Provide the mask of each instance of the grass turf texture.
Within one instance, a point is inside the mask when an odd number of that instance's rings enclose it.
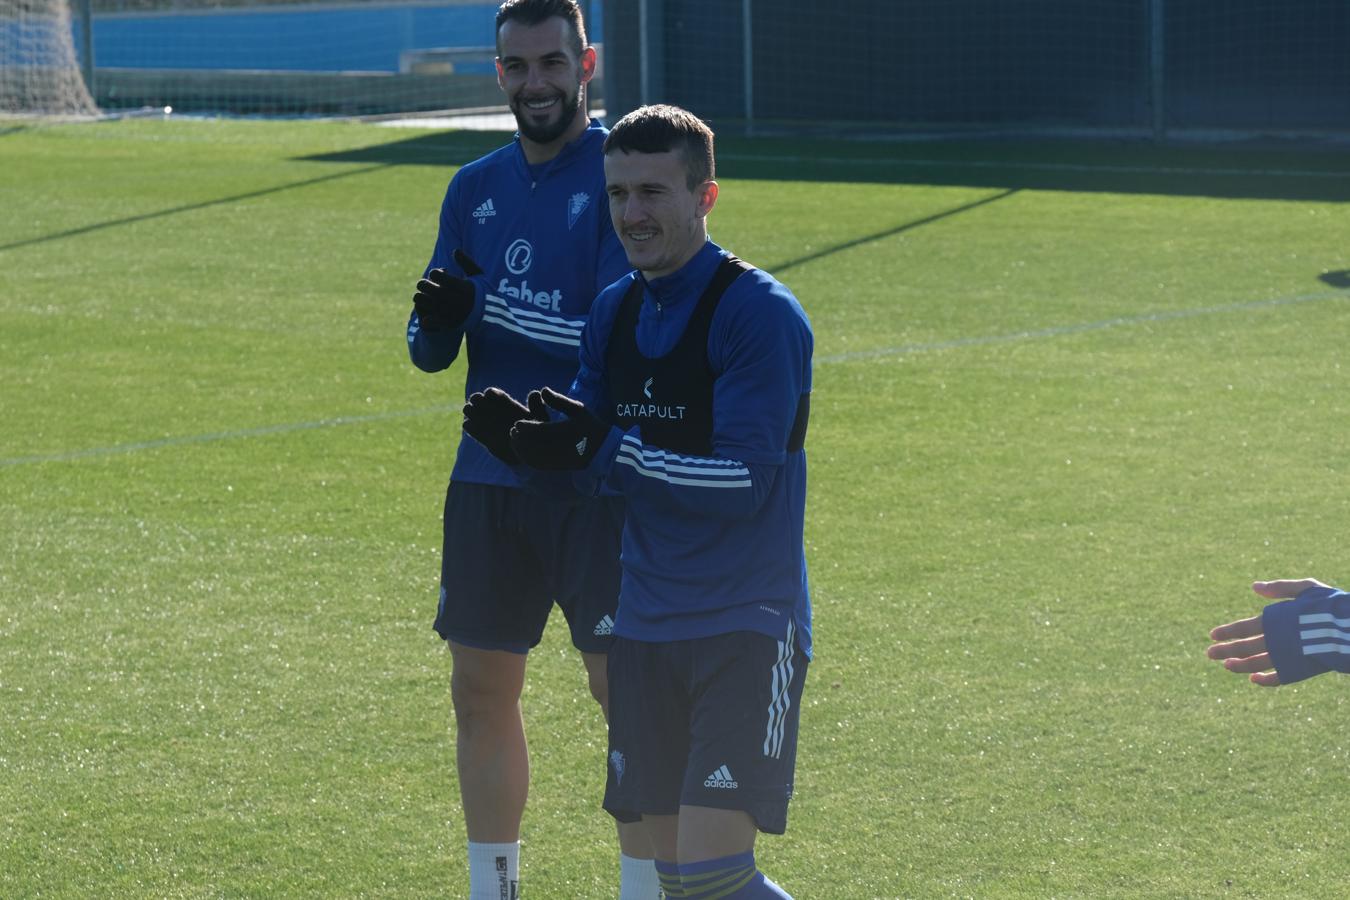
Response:
[[[1347,880],[1347,684],[1334,677],[1263,691],[1202,658],[1209,626],[1258,611],[1251,579],[1308,574],[1346,584],[1348,366],[1350,169],[1342,156],[1312,152],[1009,144],[859,144],[726,139],[721,144],[723,194],[711,222],[715,239],[784,278],[803,301],[818,334],[807,533],[819,642],[806,693],[790,833],[759,842],[761,866],[798,897],[1337,897]],[[448,659],[431,632],[439,549],[439,510],[457,431],[462,365],[430,378],[408,364],[402,334],[413,284],[432,248],[440,196],[453,169],[504,139],[318,123],[132,121],[63,127],[10,126],[0,138],[0,828],[0,896],[453,896],[466,881],[449,720]],[[618,875],[609,823],[599,811],[604,734],[558,623],[533,658],[524,703],[535,765],[521,870],[527,896],[612,897]]]

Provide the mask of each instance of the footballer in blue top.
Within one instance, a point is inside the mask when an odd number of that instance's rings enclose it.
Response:
[[[567,386],[575,375],[580,337],[594,299],[600,290],[631,269],[611,226],[605,200],[601,148],[608,131],[592,118],[582,133],[546,162],[530,164],[521,138],[460,169],[452,179],[441,208],[439,233],[428,269],[463,275],[473,287],[472,305],[464,319],[454,327],[427,329],[416,307],[410,316],[407,332],[410,357],[417,367],[431,373],[449,368],[465,345],[470,362],[464,396],[494,385],[521,395],[542,385]],[[520,476],[468,437],[462,438],[451,478],[459,481],[519,488]]]
[[[630,269],[606,207],[602,150],[607,131],[586,113],[585,91],[597,65],[595,50],[587,46],[582,15],[574,0],[507,0],[496,13],[498,80],[519,125],[515,141],[461,168],[451,181],[441,207],[436,247],[417,288],[406,332],[411,362],[428,373],[448,369],[464,348],[468,358],[465,397],[494,384],[521,392],[547,384],[564,389],[574,377],[580,339],[596,294]],[[623,500],[616,497],[569,498],[564,502],[523,489],[517,469],[499,460],[470,438],[462,438],[445,498],[440,596],[434,626],[453,654],[451,693],[456,719],[456,759],[469,845],[470,898],[516,891],[520,823],[528,790],[529,765],[520,705],[528,650],[539,643],[554,604],[561,608],[584,664],[591,694],[607,710],[607,661],[617,604]],[[655,898],[658,891],[650,846],[638,828],[619,826],[623,895]]]
[[[529,482],[542,491],[557,483],[560,471],[582,495],[619,495],[626,501],[622,585],[609,666],[611,718],[605,807],[621,822],[641,820],[652,839],[663,884],[671,896],[749,898],[789,896],[757,870],[752,851],[757,832],[782,833],[792,790],[801,695],[811,649],[811,617],[803,543],[806,478],[805,442],[811,387],[812,331],[803,310],[786,286],[708,241],[706,219],[718,197],[711,130],[691,113],[671,106],[648,106],[616,122],[604,146],[609,214],[635,272],[620,279],[599,295],[582,335],[578,374],[567,394],[548,388],[531,392],[524,403],[498,388],[474,394],[465,408],[465,430],[502,459],[536,470]]]
[[[811,650],[811,615],[803,543],[806,461],[801,443],[811,388],[812,334],[805,314],[791,292],[762,270],[738,267],[734,258],[709,240],[679,269],[653,279],[640,272],[623,278],[598,297],[581,349],[581,366],[570,394],[611,425],[585,471],[601,490],[624,496],[629,512],[623,543],[623,581],[615,634],[644,641],[700,638],[733,631],[754,631],[783,641],[790,632],[809,658]],[[711,316],[699,305],[707,287],[727,268],[738,275],[726,286]],[[705,442],[679,441],[678,433],[694,425]],[[700,391],[692,382],[707,377],[711,390]]]
[[[1222,660],[1229,671],[1248,674],[1253,683],[1271,687],[1293,683],[1327,672],[1350,672],[1350,594],[1313,579],[1296,579],[1253,583],[1253,590],[1263,597],[1277,601],[1266,606],[1262,614],[1213,628],[1209,636],[1217,642],[1208,648],[1208,657]]]

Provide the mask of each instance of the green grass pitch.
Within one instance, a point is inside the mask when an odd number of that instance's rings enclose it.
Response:
[[[1004,143],[859,143],[727,138],[720,145],[722,196],[710,222],[714,239],[781,277],[804,302],[817,335],[807,535],[819,653],[808,678],[789,834],[758,843],[760,865],[798,898],[999,897],[1342,897],[1348,877],[1350,681],[1331,676],[1274,691],[1258,689],[1203,658],[1208,627],[1259,610],[1251,579],[1308,575],[1350,584],[1350,278],[1350,163],[1335,151]],[[466,880],[450,727],[449,659],[432,634],[442,495],[457,435],[463,367],[429,377],[410,366],[402,337],[413,284],[433,246],[440,197],[454,168],[502,142],[504,135],[411,132],[340,123],[129,121],[85,125],[0,127],[0,897],[453,897]],[[562,630],[553,627],[533,659],[524,702],[535,768],[523,836],[523,888],[528,897],[613,897],[618,876],[610,824],[600,810],[603,728]]]

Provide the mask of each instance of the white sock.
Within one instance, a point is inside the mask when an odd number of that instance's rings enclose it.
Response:
[[[519,865],[519,841],[511,843],[468,843],[469,871],[470,875],[469,900],[514,900],[518,895]]]
[[[634,858],[621,853],[620,864],[620,874],[621,878],[619,900],[657,900],[661,896],[658,875],[653,860]]]

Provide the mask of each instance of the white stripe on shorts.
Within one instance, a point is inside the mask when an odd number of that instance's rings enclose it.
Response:
[[[793,676],[792,662],[795,643],[795,623],[789,620],[786,640],[778,643],[778,658],[771,671],[773,698],[768,708],[766,736],[763,748],[764,755],[773,758],[780,758],[784,736],[785,721],[791,702],[789,691]]]

